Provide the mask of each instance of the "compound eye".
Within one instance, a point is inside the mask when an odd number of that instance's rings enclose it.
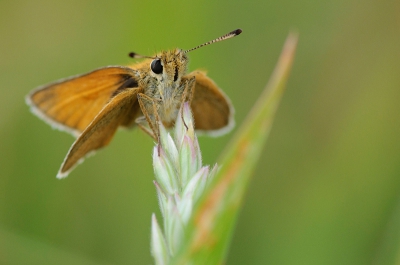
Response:
[[[160,60],[158,59],[156,59],[152,61],[151,66],[151,70],[156,74],[161,74],[163,71],[163,67]]]

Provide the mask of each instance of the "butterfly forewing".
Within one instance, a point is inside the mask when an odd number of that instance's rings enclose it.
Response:
[[[197,131],[201,131],[212,136],[217,136],[225,133],[232,129],[234,125],[233,117],[234,111],[233,107],[228,97],[218,87],[204,72],[199,71],[195,71],[186,76],[188,78],[195,76],[196,80],[195,88],[193,98],[191,104],[195,124],[195,128]],[[213,115],[204,115],[204,113],[208,113]]]
[[[137,94],[140,88],[129,88],[122,91],[113,97],[111,100],[94,119],[92,123],[86,128],[74,143],[68,153],[62,165],[57,177],[60,178],[65,177],[76,165],[84,159],[86,155],[105,146],[109,143],[117,129],[121,125],[131,123],[134,118],[140,114],[139,108],[137,100]]]
[[[134,77],[134,70],[128,67],[116,66],[111,66],[95,70],[89,73],[64,79],[37,89],[28,96],[27,100],[31,107],[33,112],[54,126],[70,132],[76,136],[80,134],[93,120],[112,97],[127,88],[132,87],[137,87],[138,85]]]

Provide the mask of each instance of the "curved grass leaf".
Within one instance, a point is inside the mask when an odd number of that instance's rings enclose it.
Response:
[[[378,242],[376,247],[374,259],[372,263],[374,265],[396,265],[400,264],[400,201],[398,200],[392,211],[391,215],[388,219],[386,226]]]

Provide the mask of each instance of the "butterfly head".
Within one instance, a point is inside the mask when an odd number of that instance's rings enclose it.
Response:
[[[164,51],[160,53],[152,60],[150,64],[150,68],[152,76],[158,79],[158,81],[162,82],[169,87],[173,87],[180,84],[181,78],[186,74],[188,62],[188,58],[186,54],[182,50],[178,49],[172,49],[174,50]]]

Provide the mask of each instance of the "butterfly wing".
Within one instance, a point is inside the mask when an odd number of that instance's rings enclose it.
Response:
[[[138,83],[134,77],[135,71],[129,67],[115,66],[106,67],[98,69],[86,74],[72,77],[54,82],[34,90],[27,98],[27,102],[31,107],[33,113],[34,113],[54,127],[71,133],[77,137],[90,123],[95,118],[113,95],[126,88],[138,87]]]
[[[82,162],[85,157],[92,152],[97,150],[105,146],[109,143],[117,129],[121,125],[130,123],[138,115],[140,115],[140,108],[137,99],[137,94],[140,88],[132,88],[122,91],[112,98],[109,103],[105,106],[89,125],[76,140],[70,149],[65,159],[57,176],[59,178],[66,177],[69,173],[78,163]]]
[[[203,72],[199,71],[195,71],[186,76],[188,79],[194,76],[196,79],[195,89],[191,105],[194,118],[196,132],[199,131],[207,134],[211,136],[218,136],[229,132],[234,126],[233,113],[234,115],[234,109],[229,99],[221,89]]]

